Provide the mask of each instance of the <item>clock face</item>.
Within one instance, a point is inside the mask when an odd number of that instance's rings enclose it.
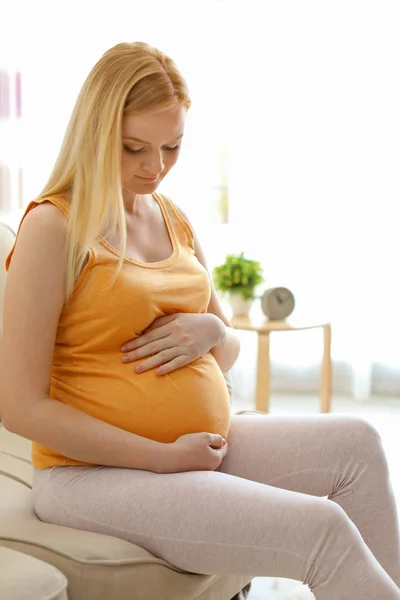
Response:
[[[282,320],[288,317],[293,312],[295,305],[295,301],[293,293],[289,289],[282,287],[267,289],[262,298],[262,309],[265,315],[272,320]]]

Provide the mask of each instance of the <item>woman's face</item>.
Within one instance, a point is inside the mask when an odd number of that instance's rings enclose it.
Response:
[[[122,160],[122,184],[123,190],[141,195],[149,194],[155,191],[158,186],[177,160],[184,130],[186,111],[182,106],[178,108],[149,113],[142,115],[124,117],[122,125],[122,141],[123,145]]]

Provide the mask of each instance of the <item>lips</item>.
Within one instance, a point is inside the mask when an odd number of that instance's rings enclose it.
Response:
[[[158,176],[151,178],[147,178],[138,176],[136,177],[145,182],[150,182],[148,183],[156,181],[158,178]]]

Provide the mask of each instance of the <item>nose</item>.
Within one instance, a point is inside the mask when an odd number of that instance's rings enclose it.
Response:
[[[146,161],[142,165],[143,172],[149,173],[149,177],[154,177],[158,175],[162,172],[164,168],[164,164],[162,154],[160,151],[155,151],[149,156],[148,156]]]

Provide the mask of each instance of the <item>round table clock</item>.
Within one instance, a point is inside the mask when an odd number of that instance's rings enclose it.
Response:
[[[266,290],[261,299],[261,306],[264,313],[270,320],[284,320],[293,312],[295,305],[295,301],[293,293],[289,289],[282,287],[274,287]]]

